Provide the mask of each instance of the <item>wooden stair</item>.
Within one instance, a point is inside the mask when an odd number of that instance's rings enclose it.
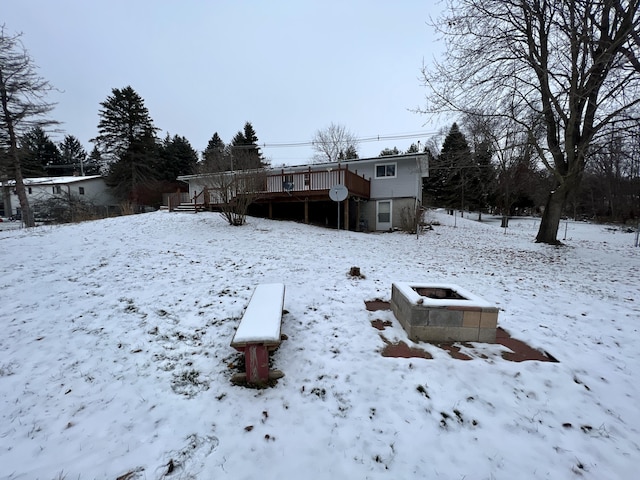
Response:
[[[205,210],[205,205],[200,203],[196,204],[192,202],[188,202],[186,203],[182,203],[174,207],[173,212],[180,212],[195,213],[200,212]]]

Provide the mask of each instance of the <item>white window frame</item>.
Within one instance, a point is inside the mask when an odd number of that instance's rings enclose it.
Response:
[[[378,179],[384,179],[397,178],[397,162],[385,162],[383,163],[378,163],[374,165],[375,173],[375,178]],[[386,175],[386,167],[388,167],[389,166],[393,166],[394,175]],[[378,167],[379,167],[384,165],[385,169],[385,175],[379,176],[378,175]]]

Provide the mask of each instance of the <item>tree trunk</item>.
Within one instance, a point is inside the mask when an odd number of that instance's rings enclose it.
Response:
[[[18,161],[14,161],[15,175],[15,183],[16,191],[20,204],[22,221],[26,227],[35,227],[35,221],[28,200],[21,170],[20,165]]]
[[[35,227],[35,221],[29,203],[24,183],[19,155],[17,145],[17,139],[12,121],[8,122],[9,142],[9,150],[11,159],[13,163],[15,179],[15,188],[20,204],[22,220],[23,224],[27,227]],[[2,106],[6,109],[6,105],[4,102]]]
[[[547,200],[536,239],[537,243],[546,243],[552,245],[557,245],[562,243],[556,239],[562,213],[567,199],[567,188],[558,187],[555,191],[551,192]]]

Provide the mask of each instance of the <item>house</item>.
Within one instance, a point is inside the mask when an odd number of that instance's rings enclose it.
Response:
[[[340,162],[293,166],[267,169],[259,191],[250,207],[249,214],[271,218],[301,220],[305,222],[336,226],[340,217],[341,228],[362,231],[385,231],[404,228],[422,202],[422,179],[428,175],[428,154],[403,154],[400,155],[348,160]],[[181,176],[177,179],[189,184],[189,203],[196,209],[200,206],[214,208],[218,205],[220,196],[211,180],[224,175],[233,175],[233,171],[218,174]],[[347,191],[347,198],[338,204],[330,199],[330,189],[337,185],[343,185]]]
[[[111,194],[102,176],[72,176],[54,177],[24,178],[24,184],[30,207],[37,213],[39,204],[54,199],[61,199],[67,201],[73,199],[81,200],[96,207],[103,207],[108,208],[117,204],[116,200]],[[2,184],[5,216],[11,216],[20,217],[20,204],[15,187],[15,180]]]

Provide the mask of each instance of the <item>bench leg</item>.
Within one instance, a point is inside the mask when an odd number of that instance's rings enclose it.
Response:
[[[251,384],[267,383],[269,376],[269,364],[268,349],[264,345],[254,344],[250,344],[245,347],[245,365],[247,382]]]

